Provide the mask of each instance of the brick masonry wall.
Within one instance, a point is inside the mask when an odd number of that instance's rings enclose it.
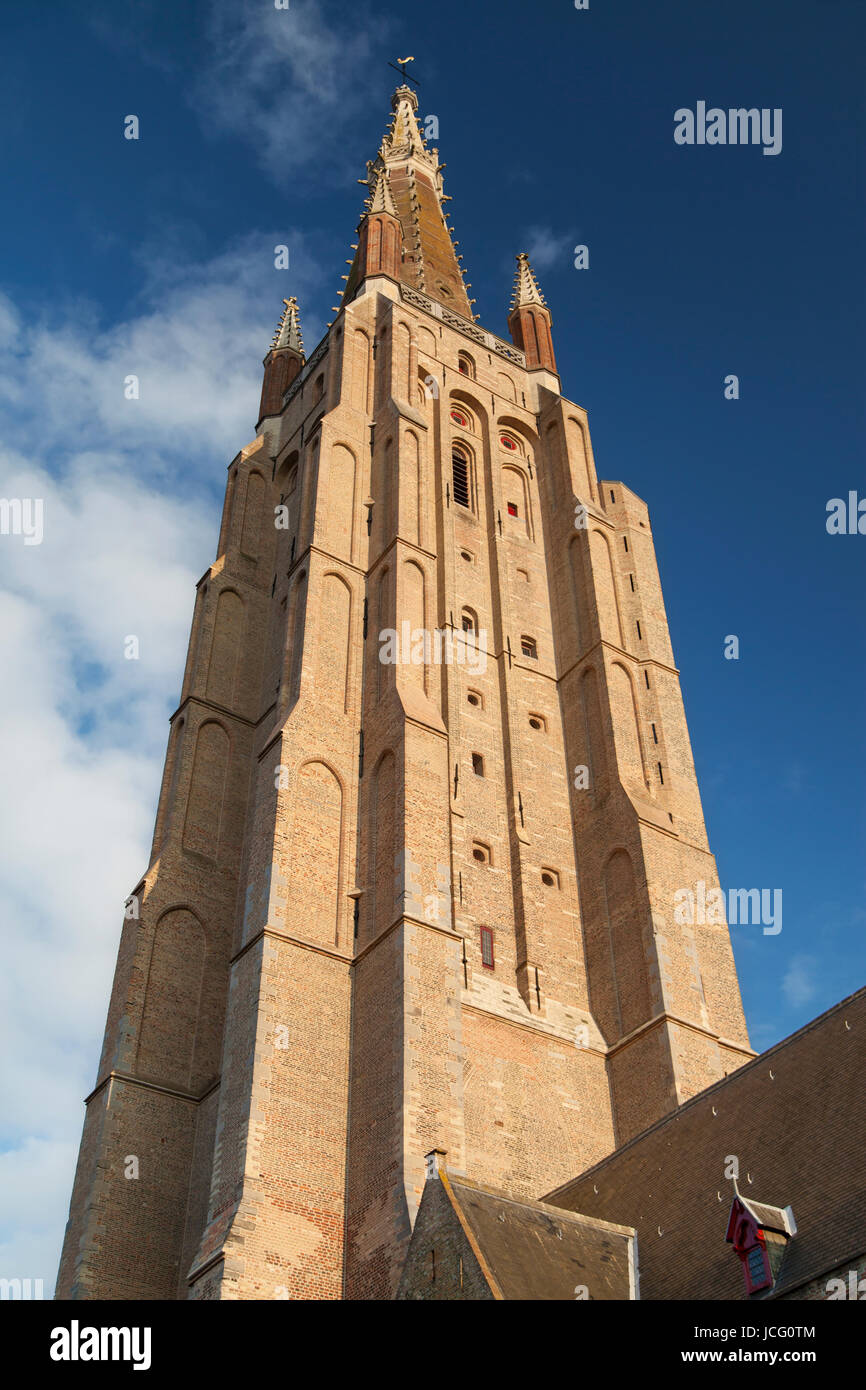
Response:
[[[555,378],[488,351],[455,320],[437,319],[380,276],[344,308],[290,400],[230,466],[218,557],[198,588],[181,704],[174,718],[140,920],[125,925],[99,1077],[112,1085],[107,1117],[88,1120],[60,1283],[64,1292],[236,1298],[393,1297],[423,1184],[423,1153],[441,1146],[454,1170],[528,1196],[573,1173],[750,1055],[726,929],[672,930],[671,894],[695,875],[713,877],[645,508],[622,484],[598,483],[584,410],[558,395]],[[462,661],[384,665],[379,658],[383,629],[461,632],[465,615],[487,638]],[[173,1157],[139,1213],[105,1179],[105,1162],[169,1142]],[[451,464],[454,446],[469,460],[471,507],[455,502]],[[481,963],[480,926],[494,931],[494,968]],[[586,500],[589,530],[574,530],[575,498]],[[577,763],[591,768],[589,789],[574,788]],[[160,1230],[151,1264],[136,1254]]]

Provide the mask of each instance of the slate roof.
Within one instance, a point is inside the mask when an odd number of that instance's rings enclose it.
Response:
[[[634,1296],[634,1233],[628,1228],[567,1212],[536,1201],[521,1201],[448,1172],[447,1181],[452,1203],[462,1216],[482,1256],[482,1267],[495,1283],[494,1295],[507,1300],[575,1301],[576,1286],[586,1286],[590,1300],[626,1300]]]
[[[788,1240],[780,1282],[765,1297],[777,1298],[843,1268],[866,1252],[866,1085],[866,989],[862,989],[687,1103],[575,1179],[546,1195],[543,1202],[636,1227],[640,1254],[641,1299],[747,1299],[740,1264],[724,1237],[734,1189],[724,1175],[732,1155],[739,1161],[739,1194],[755,1211],[765,1204],[751,1203],[749,1190],[772,1196],[792,1209],[798,1232]]]

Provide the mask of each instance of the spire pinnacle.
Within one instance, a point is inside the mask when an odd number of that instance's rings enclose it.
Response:
[[[304,353],[297,300],[294,296],[283,301],[285,307],[271,344],[272,350],[291,349],[303,357]]]
[[[279,414],[282,407],[284,393],[302,369],[305,360],[297,298],[283,299],[284,309],[264,362],[264,375],[259,420]]]
[[[510,312],[522,307],[534,304],[547,308],[546,302],[540,290],[534,273],[529,262],[528,253],[522,252],[517,255],[517,269],[515,276]]]
[[[371,213],[387,213],[397,217],[398,213],[391,190],[387,167],[383,165],[377,170],[371,168],[370,181],[371,191],[367,211]]]
[[[419,128],[417,120],[418,99],[416,93],[405,83],[395,90],[391,100],[393,115],[390,128],[383,140],[380,153],[384,158],[393,157],[404,152],[435,164],[426,148],[424,138]]]
[[[508,317],[509,328],[514,342],[525,353],[527,366],[531,369],[538,367],[556,372],[555,357],[551,333],[552,319],[550,311],[540,290],[526,252],[520,252],[518,256],[512,299]]]

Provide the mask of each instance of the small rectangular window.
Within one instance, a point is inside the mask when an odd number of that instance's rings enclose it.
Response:
[[[478,753],[472,753],[472,764],[475,775],[482,777],[484,776],[484,761],[482,756]]]
[[[521,646],[522,654],[528,658],[537,659],[537,647],[534,639],[524,636],[521,640]]]
[[[494,969],[494,963],[493,933],[491,928],[484,926],[480,927],[480,937],[482,965],[487,968]]]
[[[512,517],[518,517],[518,508],[516,503],[512,502],[508,502],[507,507],[508,515]]]

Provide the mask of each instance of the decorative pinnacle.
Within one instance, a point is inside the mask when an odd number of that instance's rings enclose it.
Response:
[[[535,304],[547,308],[546,302],[538,286],[536,279],[529,262],[528,253],[522,252],[517,255],[517,264],[510,312],[526,305]]]
[[[393,114],[390,127],[382,141],[379,152],[380,159],[391,160],[395,158],[414,157],[422,160],[434,172],[439,157],[428,151],[417,120],[418,98],[414,91],[405,83],[394,91],[391,101]]]
[[[304,353],[297,300],[293,295],[292,299],[283,299],[285,308],[271,344],[272,350],[291,349],[303,357]]]
[[[387,168],[383,167],[377,171],[371,172],[371,182],[374,177],[375,179],[368,205],[368,213],[386,213],[398,218],[398,214],[391,190]]]
[[[408,100],[414,112],[418,110],[418,99],[415,91],[404,82],[395,91],[392,96],[391,101],[392,110],[396,112],[401,100]],[[406,59],[405,61],[414,61],[414,59]]]

